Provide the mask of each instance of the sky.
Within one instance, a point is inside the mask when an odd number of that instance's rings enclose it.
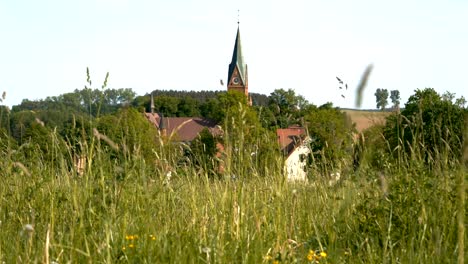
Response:
[[[140,96],[155,90],[226,90],[220,85],[221,78],[225,84],[239,20],[243,54],[249,70],[249,91],[268,95],[276,89],[292,89],[313,104],[319,105],[329,102],[344,108],[355,108],[355,89],[367,65],[374,66],[364,93],[362,109],[376,108],[375,92],[377,88],[400,91],[402,104],[418,89],[431,87],[441,94],[447,91],[468,98],[468,0],[396,0],[390,1],[368,0],[280,0],[174,0],[170,1],[154,0],[0,0],[0,92],[6,91],[5,105],[17,105],[24,99],[35,100],[83,89],[86,83],[86,67],[89,67],[94,88],[100,88],[107,72],[109,72],[108,88],[131,88]],[[340,91],[336,76],[348,84],[349,90]]]

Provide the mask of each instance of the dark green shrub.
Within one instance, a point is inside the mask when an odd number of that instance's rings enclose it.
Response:
[[[446,165],[461,158],[463,146],[463,134],[465,129],[464,118],[467,114],[467,110],[454,103],[450,100],[442,97],[432,88],[428,88],[423,90],[416,90],[415,94],[411,96],[405,106],[405,109],[399,114],[392,115],[387,118],[387,122],[384,134],[389,143],[391,150],[395,150],[393,154],[402,155],[408,155],[411,160],[424,160],[425,164],[434,165],[436,161],[438,165]]]
[[[325,170],[351,165],[352,154],[353,136],[355,132],[355,128],[350,119],[346,114],[337,108],[333,108],[331,104],[327,104],[325,105],[313,110],[306,114],[305,119],[310,136],[312,140],[311,147],[316,164],[322,169],[327,169]]]

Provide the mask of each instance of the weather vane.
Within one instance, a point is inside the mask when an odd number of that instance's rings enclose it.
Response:
[[[237,22],[239,26],[240,22],[240,17],[239,19],[240,15],[240,11],[238,8],[238,22]]]

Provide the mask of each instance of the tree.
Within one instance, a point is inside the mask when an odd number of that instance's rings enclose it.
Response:
[[[203,117],[208,118],[214,120],[219,123],[223,122],[224,116],[224,112],[223,107],[220,102],[218,98],[211,98],[200,106],[200,112]]]
[[[151,110],[151,96],[148,94],[146,94],[142,96],[138,96],[131,102],[132,107],[134,107],[140,112],[150,112]]]
[[[207,128],[204,128],[195,139],[191,142],[189,151],[190,149],[189,157],[195,165],[203,168],[208,175],[213,175],[216,171],[218,167],[218,162],[215,158],[218,151],[217,146],[219,139],[213,135],[211,133]]]
[[[130,154],[138,154],[145,158],[145,160],[150,161],[154,160],[154,155],[153,151],[156,147],[157,130],[144,116],[135,109],[130,107],[121,109],[114,115],[105,115],[98,119],[98,132],[113,141],[117,146],[113,145],[109,147],[119,150],[122,150],[122,153],[126,155]],[[108,142],[107,142],[108,145],[112,145]]]
[[[177,108],[178,108],[177,116],[182,117],[195,117],[200,115],[199,107],[198,106],[198,102],[194,99],[190,97],[186,96],[180,100]]]
[[[456,99],[455,104],[456,105],[461,108],[465,108],[466,103],[467,103],[466,99],[462,96],[461,97]]]
[[[282,89],[277,89],[270,94],[268,103],[269,107],[273,114],[276,118],[276,127],[282,128],[286,128],[291,125],[300,123],[300,118],[302,114],[301,110],[309,106],[307,101],[304,97],[295,94],[294,90],[290,89],[286,90]]]
[[[376,98],[377,108],[384,110],[385,108],[388,104],[388,95],[389,97],[388,91],[389,90],[385,89],[378,88],[375,93]]]
[[[23,138],[23,142],[20,147],[25,156],[26,159],[37,159],[41,161],[51,162],[51,164],[57,165],[61,164],[58,161],[66,157],[67,149],[65,143],[62,139],[56,132],[45,126],[43,122],[37,118],[26,128]]]
[[[390,149],[401,150],[412,157],[423,159],[426,162],[432,164],[437,160],[455,160],[461,157],[462,153],[465,127],[464,121],[468,113],[467,110],[452,102],[455,95],[448,93],[441,97],[433,88],[427,88],[423,90],[416,90],[414,95],[409,98],[401,115],[396,114],[388,117],[387,120],[384,134],[389,143]]]
[[[316,163],[326,170],[335,168],[340,166],[344,163],[350,163],[352,150],[353,136],[355,130],[354,126],[348,116],[343,112],[337,108],[333,108],[332,103],[328,103],[320,107],[311,111],[305,115],[305,119],[310,136],[312,140],[311,147]]]
[[[11,130],[11,135],[18,143],[20,145],[26,142],[28,140],[25,137],[26,130],[29,128],[34,121],[36,117],[35,112],[31,111],[22,111],[18,112],[13,112],[11,116],[11,120],[10,124]]]
[[[273,134],[262,127],[257,113],[253,107],[249,106],[246,95],[242,93],[233,91],[219,94],[217,100],[217,105],[221,106],[218,110],[218,118],[220,118],[223,129],[223,133],[222,140],[224,148],[225,171],[234,175],[251,175],[262,170],[260,159],[265,159],[270,166],[275,161],[271,159],[273,155],[259,157],[259,153],[266,153],[270,150],[272,145],[277,149],[277,143]]]
[[[167,117],[173,117],[177,116],[178,111],[178,107],[180,100],[179,98],[167,96],[161,95],[163,96],[158,96],[154,98],[155,111],[162,114]]]
[[[400,94],[399,90],[393,90],[389,93],[391,93],[390,96],[393,106],[395,109],[399,107],[400,103]]]

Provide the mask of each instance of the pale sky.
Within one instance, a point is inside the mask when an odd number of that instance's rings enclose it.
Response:
[[[156,89],[193,90],[225,90],[220,84],[220,79],[226,80],[237,28],[238,10],[240,10],[240,26],[244,57],[249,69],[249,91],[268,95],[276,88],[293,89],[312,103],[320,105],[330,101],[341,107],[354,107],[354,91],[366,66],[372,62],[374,68],[364,94],[363,108],[376,108],[374,90],[381,88],[400,91],[403,104],[417,88],[433,87],[440,93],[448,91],[468,99],[468,0],[395,0],[391,1],[365,0],[286,0],[168,0],[0,0],[0,92],[7,91],[6,105],[19,104],[23,98],[34,100],[82,89],[86,83],[86,67],[90,68],[94,88],[100,88],[106,72],[110,72],[109,88],[132,88],[137,94],[142,95]],[[336,76],[348,83],[350,88],[342,99]]]

